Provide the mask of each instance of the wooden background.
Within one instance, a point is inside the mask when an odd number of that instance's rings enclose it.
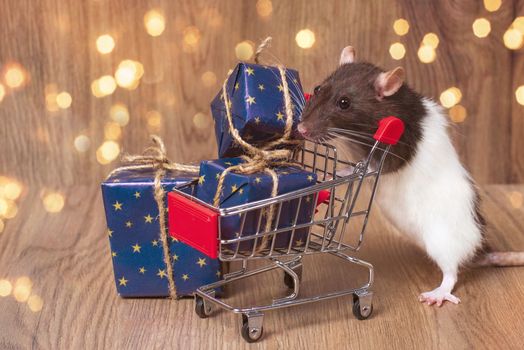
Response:
[[[269,34],[275,39],[270,53],[287,65],[299,69],[305,89],[309,90],[336,66],[341,48],[350,43],[357,48],[359,57],[389,68],[399,65],[406,67],[408,82],[422,93],[435,98],[448,87],[456,86],[461,89],[469,117],[453,131],[462,159],[480,184],[524,182],[524,158],[519,154],[524,145],[524,108],[515,101],[515,88],[524,83],[524,57],[522,50],[514,52],[503,47],[502,35],[519,12],[522,16],[523,1],[505,0],[498,11],[491,13],[486,11],[481,1],[450,0],[446,1],[415,0],[331,1],[274,1],[271,17],[262,18],[257,14],[256,1],[220,1],[40,0],[1,0],[0,5],[0,65],[18,62],[28,71],[31,80],[23,89],[8,92],[0,104],[0,174],[14,177],[29,187],[59,189],[64,186],[82,183],[98,183],[118,162],[103,166],[96,161],[95,151],[104,141],[103,127],[109,119],[109,108],[119,101],[128,106],[131,118],[119,141],[124,151],[135,153],[145,148],[149,132],[159,133],[166,142],[171,158],[178,161],[189,161],[215,157],[216,150],[208,104],[218,89],[218,84],[206,88],[201,81],[202,72],[213,71],[219,83],[236,63],[235,45],[245,39],[257,43]],[[119,62],[124,59],[139,60],[144,66],[145,74],[139,87],[132,91],[119,88],[110,96],[96,99],[90,91],[91,82],[102,75],[113,74]],[[46,111],[44,88],[50,83],[71,94],[73,101],[70,108],[56,112]],[[421,63],[416,54],[424,33],[435,32],[440,38],[436,61],[429,64]],[[167,29],[158,37],[149,36],[143,26],[143,15],[152,7],[164,12]],[[184,51],[183,33],[186,26],[196,26],[200,31],[200,41],[193,52]],[[315,45],[307,51],[298,47],[294,39],[297,31],[309,27],[316,35]],[[104,56],[97,52],[95,44],[97,36],[107,33],[115,37],[116,47],[112,53]],[[476,17],[486,17],[491,21],[492,31],[486,39],[474,37],[471,26]],[[407,50],[405,58],[395,62],[387,52],[394,41],[405,43]],[[91,147],[86,153],[78,153],[73,146],[74,137],[82,133],[90,137]],[[150,110],[160,111],[163,119],[159,130],[148,129],[145,115]],[[398,37],[391,26],[401,16],[410,22],[410,30],[406,36]],[[200,112],[206,115],[204,122],[194,123],[194,115]]]

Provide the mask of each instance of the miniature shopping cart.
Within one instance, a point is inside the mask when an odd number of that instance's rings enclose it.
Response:
[[[317,174],[318,183],[310,187],[263,200],[228,208],[215,208],[191,195],[197,182],[188,183],[184,188],[178,188],[170,195],[178,201],[181,213],[176,213],[178,220],[191,220],[194,224],[185,226],[194,235],[199,235],[196,231],[200,225],[216,230],[218,257],[223,262],[239,261],[243,264],[239,270],[224,275],[222,280],[198,288],[195,295],[195,308],[197,315],[204,319],[210,315],[212,304],[232,312],[242,314],[241,334],[247,342],[259,341],[263,333],[263,311],[308,303],[353,294],[353,313],[360,320],[368,318],[373,310],[372,302],[373,266],[369,263],[346,254],[360,249],[381,171],[390,147],[397,143],[405,127],[400,118],[388,117],[381,120],[374,136],[375,141],[365,159],[358,162],[352,162],[339,159],[336,148],[332,145],[307,142],[295,152],[294,159],[299,166]],[[367,282],[361,287],[308,297],[299,298],[303,255],[328,253],[368,270]],[[265,305],[246,307],[236,307],[215,296],[216,291],[226,284],[278,268],[285,271],[284,282],[290,289],[290,294]],[[221,235],[221,221],[234,216],[239,218],[240,225],[237,237],[227,239]],[[314,203],[324,202],[306,223],[298,221],[300,208],[314,196]],[[296,213],[290,224],[283,227],[278,224],[282,208],[295,202]],[[261,223],[263,215],[272,205],[276,219],[269,229]],[[244,232],[246,217],[259,217],[256,232]],[[255,259],[266,259],[269,263],[261,267],[248,270],[248,262]],[[293,238],[298,230],[307,232],[305,242],[299,245]],[[289,242],[286,247],[275,243],[279,235],[285,235]],[[351,221],[360,218],[357,230],[348,229]],[[259,242],[267,235],[270,243],[261,250]],[[360,194],[368,191],[363,206],[361,199],[357,205]],[[243,242],[251,242],[248,249],[240,249]],[[366,191],[366,181],[371,185]]]

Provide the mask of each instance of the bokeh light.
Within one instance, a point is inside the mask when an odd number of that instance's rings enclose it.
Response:
[[[45,210],[50,213],[56,213],[60,212],[63,208],[65,204],[65,200],[64,196],[60,193],[56,192],[49,192],[44,195],[42,199]]]
[[[4,216],[7,213],[8,209],[8,201],[6,199],[2,198],[0,198],[0,216]]]
[[[115,79],[118,86],[131,90],[137,88],[138,84],[144,73],[143,65],[137,61],[127,59],[120,62],[117,69],[115,73]]]
[[[22,66],[16,63],[11,64],[7,65],[4,74],[4,81],[7,86],[12,89],[17,89],[22,87],[27,81],[28,77],[27,73]]]
[[[85,135],[81,134],[74,139],[74,146],[77,151],[83,153],[89,150],[91,143],[89,137]]]
[[[92,82],[91,87],[92,94],[96,97],[102,97],[110,95],[116,90],[117,85],[115,79],[110,75],[105,75],[96,80]]]
[[[155,110],[151,110],[146,113],[146,117],[148,128],[151,131],[158,131],[160,128],[162,120],[162,115],[159,111]]]
[[[442,92],[440,96],[440,101],[443,107],[450,108],[459,103],[461,102],[462,96],[461,90],[456,87],[450,87]]]
[[[524,43],[524,34],[520,31],[517,29],[512,27],[505,32],[503,36],[504,45],[508,48],[514,50],[519,50],[517,49],[523,48],[522,47]]]
[[[311,48],[314,44],[316,39],[315,40],[315,35],[313,31],[309,29],[306,28],[299,31],[296,35],[295,39],[297,44],[300,48],[307,49]]]
[[[435,49],[431,46],[423,44],[422,44],[419,49],[417,53],[419,60],[424,63],[429,63],[433,62],[436,58],[436,54]]]
[[[201,36],[200,30],[197,27],[193,26],[187,26],[183,31],[183,38],[184,44],[187,49],[193,49],[197,47],[199,43]]]
[[[5,96],[6,93],[4,85],[0,83],[0,102],[2,101]]]
[[[253,56],[254,52],[254,44],[248,41],[244,41],[239,43],[238,43],[235,48],[235,52],[236,56],[239,60],[246,61],[250,59]]]
[[[497,11],[500,7],[502,3],[502,0],[484,0],[484,6],[488,12],[493,12]]]
[[[19,302],[23,302],[27,301],[31,293],[32,285],[32,283],[28,276],[22,276],[24,277],[19,277],[15,282],[14,288],[13,291],[13,297]]]
[[[130,118],[128,109],[126,105],[122,103],[116,103],[111,106],[110,111],[110,118],[121,126],[124,126],[128,124]]]
[[[460,123],[464,121],[465,120],[467,116],[467,112],[465,107],[459,104],[456,104],[450,108],[448,113],[451,120],[456,123]]]
[[[27,303],[27,304],[30,310],[35,313],[41,311],[43,307],[43,301],[41,297],[37,295],[32,295],[28,298]]]
[[[524,203],[524,197],[522,193],[517,191],[511,191],[508,196],[509,200],[511,204],[514,208],[518,209],[522,207]]]
[[[518,103],[524,106],[524,85],[522,85],[517,88],[515,92],[516,99]]]
[[[475,37],[476,36],[480,38],[484,38],[488,36],[491,30],[491,25],[489,21],[485,18],[479,18],[474,21],[472,26]]]
[[[108,54],[112,52],[115,46],[115,42],[112,36],[108,34],[104,34],[99,36],[96,41],[96,46],[99,53],[104,54]]]
[[[196,113],[193,118],[193,123],[197,129],[204,129],[208,127],[210,119],[209,118],[206,114],[199,112],[200,113]]]
[[[407,34],[409,30],[409,23],[406,19],[400,18],[396,20],[395,19],[393,26],[394,31],[397,35],[402,36]]]
[[[515,19],[512,24],[512,27],[520,32],[524,35],[524,16],[520,16],[516,18]]]
[[[154,9],[147,12],[144,17],[144,25],[148,34],[154,37],[160,36],[164,32],[165,28],[165,16],[159,11]]]
[[[212,87],[216,84],[217,80],[216,74],[213,72],[211,71],[207,71],[203,73],[201,77],[202,82],[205,87]]]
[[[431,47],[434,49],[436,49],[437,48],[439,44],[439,40],[438,36],[434,33],[427,33],[424,37],[422,41],[423,44]]]
[[[120,153],[120,148],[119,144],[114,141],[110,140],[109,141],[105,141],[97,150],[96,154],[97,160],[100,164],[108,164],[117,158]]]
[[[104,135],[107,140],[116,140],[120,139],[122,132],[120,125],[118,123],[111,121],[112,122],[107,122],[104,127]]]
[[[395,42],[390,46],[389,51],[390,54],[393,59],[398,60],[402,59],[405,55],[406,51],[405,47],[402,43],[398,42]]]
[[[269,0],[258,0],[256,4],[256,9],[259,16],[265,18],[271,15],[271,14],[273,10],[272,2]]]
[[[0,297],[5,297],[10,295],[12,291],[13,288],[12,283],[5,279],[1,279],[0,282]]]
[[[3,215],[5,219],[10,219],[14,218],[17,214],[18,213],[18,209],[17,204],[13,201],[7,201],[8,206],[7,209],[6,213]]]
[[[11,181],[6,183],[6,184],[2,186],[2,189],[0,194],[7,199],[14,200],[18,199],[22,192],[22,187],[20,183],[16,181]]]
[[[71,95],[67,92],[64,91],[56,95],[56,104],[59,108],[64,109],[66,109],[70,107],[72,103],[72,99]]]
[[[5,224],[3,220],[1,218],[0,221],[0,233],[2,233],[5,227]]]

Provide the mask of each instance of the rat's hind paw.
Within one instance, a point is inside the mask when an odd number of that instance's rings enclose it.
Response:
[[[449,292],[439,287],[433,290],[434,291],[427,292],[420,294],[419,299],[420,302],[427,303],[427,305],[433,305],[435,304],[440,307],[445,302],[443,301],[448,301],[455,304],[459,304],[461,302],[460,299],[453,295]]]

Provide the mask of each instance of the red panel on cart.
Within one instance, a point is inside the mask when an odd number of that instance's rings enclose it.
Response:
[[[218,250],[218,213],[184,196],[174,192],[168,193],[169,235],[183,242],[205,254],[211,258],[216,259]]]

